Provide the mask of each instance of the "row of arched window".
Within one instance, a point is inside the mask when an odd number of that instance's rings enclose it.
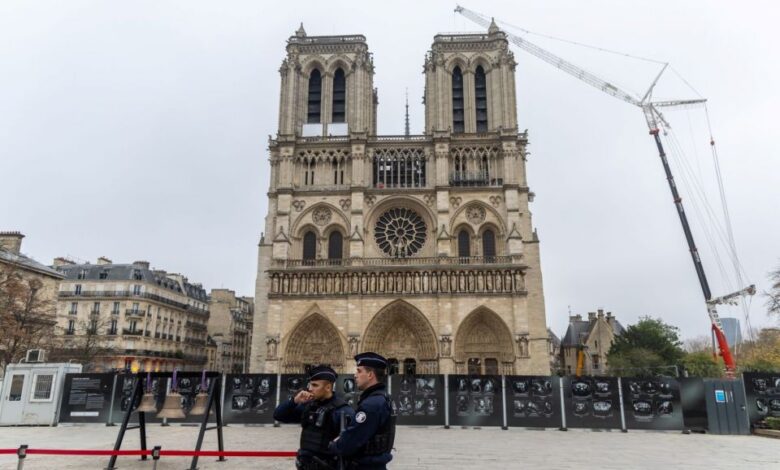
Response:
[[[471,234],[465,229],[463,229],[458,232],[457,238],[458,242],[458,257],[464,258],[477,255],[473,250],[471,244]],[[482,256],[486,258],[494,258],[497,254],[496,249],[495,232],[491,229],[487,229],[483,231],[481,238],[482,240]]]
[[[313,262],[317,259],[317,234],[310,230],[305,233],[303,237],[303,249],[302,258],[305,264],[306,261]],[[328,237],[328,260],[341,260],[343,257],[343,235],[338,231],[332,231]],[[465,258],[473,256],[477,256],[471,245],[471,234],[466,229],[462,229],[457,234],[458,257]],[[482,232],[481,238],[482,244],[482,251],[481,255],[486,258],[493,258],[497,256],[496,241],[495,232],[491,229],[487,229]]]
[[[317,236],[315,232],[310,230],[305,233],[303,237],[303,249],[302,258],[305,264],[309,262],[313,263],[317,257]],[[341,260],[343,257],[343,235],[337,231],[332,231],[328,237],[328,260]]]
[[[322,74],[319,69],[314,69],[309,76],[307,108],[307,123],[322,123]],[[331,123],[344,123],[346,118],[346,80],[344,70],[339,67],[335,72],[333,78],[333,85],[331,113]]]
[[[465,132],[465,99],[463,73],[458,65],[453,69],[452,76],[452,100],[453,132],[457,133],[461,133]],[[487,132],[488,125],[487,85],[485,72],[482,66],[478,66],[475,71],[474,76],[475,118],[477,132]]]

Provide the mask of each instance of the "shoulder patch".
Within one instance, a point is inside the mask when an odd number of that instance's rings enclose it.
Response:
[[[360,411],[355,416],[355,421],[358,423],[364,423],[367,417],[365,413],[366,412]]]

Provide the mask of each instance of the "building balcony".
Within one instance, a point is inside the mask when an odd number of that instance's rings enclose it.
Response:
[[[400,267],[391,265],[367,266],[360,269],[314,269],[307,266],[291,269],[269,270],[270,289],[268,297],[309,297],[343,295],[394,295],[425,296],[445,294],[452,295],[473,295],[526,296],[525,279],[527,265],[519,263],[505,263],[501,258],[512,259],[508,257],[491,257],[482,259],[464,258],[428,258],[434,262],[447,262],[447,264],[425,264],[421,258],[409,258],[407,265]],[[486,263],[490,260],[503,261],[499,263]]]
[[[145,316],[146,314],[146,310],[132,309],[127,309],[125,312],[126,316]]]
[[[126,328],[122,330],[124,336],[142,336],[143,334],[143,330],[136,330],[126,329]]]
[[[89,311],[90,315],[98,316],[100,314],[100,310],[98,309],[93,309]]]
[[[481,256],[463,257],[414,257],[398,258],[392,257],[370,258],[319,259],[314,260],[304,259],[276,259],[271,261],[271,269],[322,268],[386,267],[411,266],[420,268],[441,266],[454,267],[485,265],[507,265],[516,264],[522,260],[522,255],[510,256],[495,256],[485,257]]]

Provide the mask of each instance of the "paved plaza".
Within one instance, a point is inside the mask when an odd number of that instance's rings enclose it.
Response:
[[[570,430],[566,432],[517,429],[502,430],[498,428],[467,429],[455,428],[447,430],[440,427],[399,427],[395,456],[390,469],[492,469],[506,468],[529,469],[614,469],[625,470],[642,469],[663,470],[680,469],[780,469],[780,440],[753,436],[684,435],[678,432],[595,432],[588,430]],[[27,443],[31,448],[112,449],[118,428],[98,425],[0,428],[0,448],[10,448]],[[299,427],[285,426],[280,428],[229,426],[224,431],[226,450],[293,450],[297,447]],[[147,432],[149,446],[160,445],[165,449],[193,449],[197,434],[197,427],[163,426],[151,425]],[[107,457],[56,457],[32,455],[27,458],[24,469],[97,469],[105,467]],[[219,464],[214,458],[202,458],[198,468],[215,470],[295,468],[291,458],[232,458]],[[152,469],[151,461],[143,462],[133,457],[120,457],[116,466],[122,469]],[[189,467],[189,458],[169,457],[161,460],[157,469],[184,469]],[[123,449],[139,449],[139,435],[137,430],[128,431]],[[0,456],[0,469],[16,469],[16,456]],[[216,433],[209,430],[203,449],[216,449]]]

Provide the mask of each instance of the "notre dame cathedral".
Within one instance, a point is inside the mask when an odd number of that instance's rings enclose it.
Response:
[[[325,363],[346,374],[354,371],[353,354],[373,350],[387,357],[396,373],[548,374],[550,367],[539,245],[531,220],[525,165],[527,134],[518,132],[514,76],[516,64],[504,33],[493,24],[485,34],[437,34],[425,59],[425,130],[423,135],[377,136],[377,91],[373,88],[373,61],[364,35],[308,36],[302,26],[287,42],[287,57],[282,61],[278,133],[270,142],[270,183],[265,231],[259,245],[252,365],[252,372],[300,373],[310,364]]]

